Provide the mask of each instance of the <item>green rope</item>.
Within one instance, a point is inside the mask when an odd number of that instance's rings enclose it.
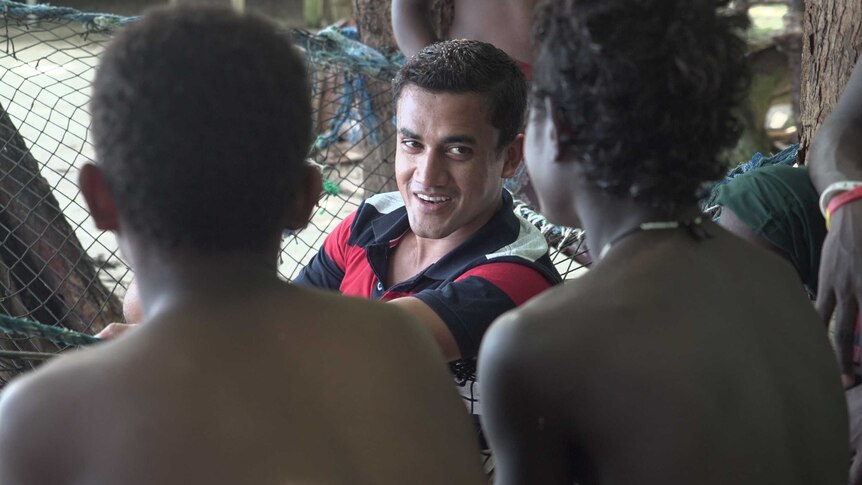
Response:
[[[47,360],[58,355],[54,353],[34,352],[18,351],[0,350],[0,359],[27,360]]]
[[[0,331],[8,335],[15,335],[23,337],[38,338],[48,340],[59,345],[72,346],[86,345],[96,343],[102,340],[93,336],[59,327],[46,325],[32,321],[13,317],[4,314],[0,314]]]

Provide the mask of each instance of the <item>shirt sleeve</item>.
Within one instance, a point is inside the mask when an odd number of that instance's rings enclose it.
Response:
[[[425,290],[414,295],[434,310],[447,326],[458,344],[462,358],[471,358],[476,356],[484,333],[493,321],[503,313],[516,307],[543,291],[551,287],[552,283],[538,271],[526,265],[516,263],[502,262],[482,265],[469,270],[452,282],[432,290]]]
[[[340,287],[345,274],[344,270],[346,266],[346,253],[352,224],[356,214],[355,212],[343,219],[325,239],[322,247],[318,252],[293,281],[294,284],[338,291]]]

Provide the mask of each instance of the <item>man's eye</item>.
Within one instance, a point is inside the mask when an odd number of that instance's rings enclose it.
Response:
[[[413,150],[415,150],[421,148],[421,144],[413,140],[401,140],[401,145],[408,149]]]
[[[453,146],[448,149],[448,152],[454,155],[463,156],[467,156],[473,153],[471,148],[463,146]]]

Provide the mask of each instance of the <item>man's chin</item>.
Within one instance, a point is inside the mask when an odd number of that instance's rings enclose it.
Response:
[[[411,224],[411,231],[418,237],[425,239],[442,239],[450,235],[453,231],[447,229],[435,228],[429,228],[428,226],[416,224],[418,225]]]

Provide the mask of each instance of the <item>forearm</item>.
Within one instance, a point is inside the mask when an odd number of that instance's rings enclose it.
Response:
[[[818,130],[812,142],[808,160],[812,181],[818,192],[822,192],[832,183],[845,180],[862,181],[862,63],[858,62],[833,110]]]
[[[849,113],[845,113],[841,116],[830,115],[820,128],[812,143],[809,158],[809,163],[811,179],[818,193],[822,193],[828,186],[836,182],[845,180],[862,181],[862,111],[854,116]]]
[[[431,16],[430,0],[392,0],[392,25],[397,44],[406,56],[412,56],[426,46],[439,40],[435,34]]]

